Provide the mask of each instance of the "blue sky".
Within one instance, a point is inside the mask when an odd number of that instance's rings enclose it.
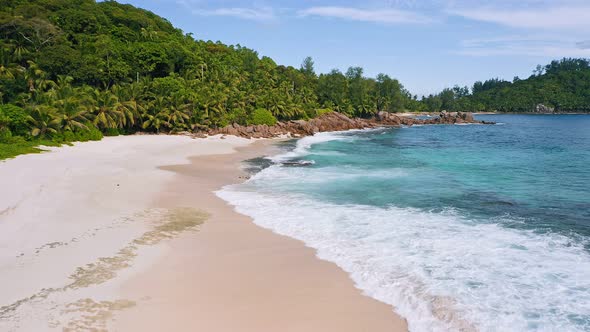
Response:
[[[494,1],[474,0],[369,0],[360,1],[300,0],[269,1],[265,0],[222,0],[218,1],[196,0],[120,0],[152,11],[166,18],[184,31],[193,33],[196,38],[246,46],[274,59],[277,63],[298,67],[306,56],[313,56],[318,74],[336,68],[344,71],[350,66],[362,66],[367,76],[385,73],[400,80],[412,93],[420,95],[432,93],[456,84],[471,86],[475,81],[495,77],[511,80],[515,76],[528,77],[536,66],[563,57],[590,57],[590,0],[498,0]]]

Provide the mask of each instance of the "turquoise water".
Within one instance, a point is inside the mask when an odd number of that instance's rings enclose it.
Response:
[[[257,224],[299,239],[317,250],[320,257],[334,262],[350,273],[357,286],[370,296],[395,306],[397,312],[407,318],[412,331],[478,330],[485,331],[590,331],[590,155],[590,115],[485,115],[478,118],[498,122],[498,125],[429,126],[318,134],[286,145],[284,153],[271,159],[277,163],[261,171],[244,184],[228,187],[218,193],[241,212],[252,216]],[[310,167],[288,167],[279,165],[284,160],[313,160]]]

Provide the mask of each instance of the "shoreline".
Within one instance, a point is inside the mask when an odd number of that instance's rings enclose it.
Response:
[[[47,153],[23,155],[0,163],[0,243],[0,268],[3,278],[0,288],[0,331],[17,331],[102,328],[109,307],[123,305],[115,301],[117,284],[129,275],[141,270],[160,254],[159,247],[169,238],[184,230],[168,220],[175,212],[152,208],[152,200],[174,176],[158,169],[157,165],[186,162],[187,156],[230,153],[237,147],[251,143],[246,140],[237,138],[196,140],[181,136],[120,136],[51,149]],[[183,228],[192,228],[202,221],[203,216],[196,213],[182,223]],[[90,311],[99,312],[97,320],[85,321],[83,316]]]
[[[203,156],[190,159],[191,163],[161,167],[175,173],[175,178],[155,203],[165,207],[190,206],[207,211],[210,217],[197,232],[186,233],[169,243],[168,252],[145,272],[130,279],[122,285],[121,295],[126,298],[138,298],[149,289],[150,296],[135,307],[119,312],[113,326],[116,331],[136,330],[149,331],[171,330],[186,331],[373,331],[407,331],[406,321],[395,314],[392,307],[362,294],[354,285],[349,275],[334,264],[318,258],[314,249],[305,246],[303,242],[277,234],[254,224],[250,218],[236,212],[227,202],[216,196],[214,192],[224,186],[241,181],[248,175],[240,168],[242,161],[264,155],[273,150],[272,140],[262,140],[241,148],[232,154]]]
[[[212,192],[226,185],[244,180],[246,174],[240,169],[241,161],[269,153],[273,140],[248,140],[236,137],[195,139],[186,136],[138,135],[107,138],[98,142],[78,143],[39,154],[25,155],[0,163],[0,180],[7,184],[0,192],[0,245],[5,249],[0,257],[0,266],[4,279],[0,294],[0,329],[8,331],[93,329],[114,331],[151,330],[264,331],[268,330],[295,331],[407,331],[407,322],[395,314],[392,307],[361,294],[346,273],[334,264],[317,258],[315,251],[297,240],[278,235],[256,225],[249,218],[239,214]]]

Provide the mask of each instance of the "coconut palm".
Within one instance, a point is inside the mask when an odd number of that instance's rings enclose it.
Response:
[[[125,115],[122,109],[122,105],[117,96],[110,91],[101,91],[98,89],[90,89],[92,97],[90,107],[90,109],[94,117],[93,123],[98,127],[104,129],[119,128],[123,125]]]
[[[60,120],[53,108],[44,105],[32,108],[28,120],[31,127],[31,135],[35,137],[44,137],[48,134],[53,134],[58,132],[60,125]]]
[[[79,95],[71,94],[55,101],[52,105],[61,112],[58,117],[61,129],[68,131],[80,130],[86,130],[89,128],[84,124],[90,122],[91,115],[87,108],[83,105],[83,101]]]
[[[183,96],[179,94],[175,94],[168,98],[168,115],[169,117],[168,121],[173,129],[176,131],[184,130],[189,127],[190,111],[190,104],[186,102]]]
[[[155,130],[158,134],[162,128],[171,128],[170,119],[170,111],[169,106],[165,98],[161,96],[159,96],[151,101],[148,105],[147,111],[144,115],[144,120],[142,124],[142,128],[146,130]]]

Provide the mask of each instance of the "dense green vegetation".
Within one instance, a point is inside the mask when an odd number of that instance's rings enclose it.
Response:
[[[73,141],[99,139],[104,135],[126,134],[140,131],[157,132],[181,132],[225,126],[232,123],[247,124],[272,124],[278,121],[310,118],[331,110],[358,117],[370,117],[377,112],[463,110],[531,111],[537,103],[542,103],[560,110],[588,110],[590,106],[590,71],[587,60],[569,59],[551,63],[526,80],[502,81],[497,79],[475,84],[473,89],[456,87],[418,101],[395,79],[381,73],[375,78],[366,78],[361,67],[351,67],[344,73],[337,70],[317,76],[312,58],[306,58],[300,68],[278,65],[271,59],[239,45],[231,46],[216,42],[198,40],[176,28],[168,21],[148,11],[111,1],[97,2],[93,0],[0,0],[0,150],[0,158],[30,151],[38,144],[50,141],[56,144]]]
[[[484,82],[476,82],[471,89],[458,87],[443,90],[440,94],[428,96],[422,100],[430,111],[449,110],[491,111],[510,112],[534,112],[537,105],[542,104],[559,112],[590,112],[590,61],[586,59],[564,59],[554,61],[545,66],[538,66],[533,75],[526,79],[521,79],[516,76],[512,82],[496,79],[491,79]]]
[[[195,40],[192,36],[174,28],[169,22],[147,11],[112,1],[98,2],[91,0],[2,0],[0,8],[0,102],[9,110],[17,106],[18,112],[6,111],[2,121],[4,143],[10,135],[27,138],[74,139],[86,132],[98,130],[107,135],[140,131],[161,132],[176,132],[222,126],[232,123],[249,124],[272,124],[278,120],[303,119],[316,116],[319,108],[329,108],[355,116],[369,116],[378,110],[399,111],[419,104],[398,81],[383,74],[373,79],[364,77],[362,68],[351,68],[345,73],[334,71],[325,75],[316,75],[312,58],[306,58],[299,69],[278,65],[269,57],[261,57],[254,51],[241,46],[229,46],[216,42]]]

